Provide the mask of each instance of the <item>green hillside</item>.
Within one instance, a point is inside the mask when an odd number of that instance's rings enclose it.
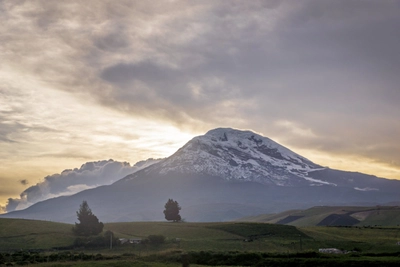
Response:
[[[110,223],[105,225],[105,229],[113,231],[118,237],[135,238],[145,238],[149,235],[163,235],[170,241],[178,239],[180,240],[179,244],[175,243],[175,248],[187,250],[212,250],[216,251],[255,250],[267,250],[277,252],[283,252],[293,247],[282,246],[282,242],[286,244],[290,244],[299,240],[299,236],[308,237],[298,229],[292,226],[288,226],[260,223],[233,223],[229,222],[223,223],[181,223],[159,222],[135,222],[133,223]],[[254,242],[244,242],[244,240],[252,241]]]
[[[258,250],[262,247],[263,250],[269,250],[277,252],[284,251],[288,248],[281,246],[280,242],[290,243],[298,240],[299,236],[308,237],[293,226],[274,225],[261,223],[181,223],[159,222],[128,222],[126,223],[106,223],[103,232],[111,230],[117,238],[140,238],[144,239],[151,235],[162,235],[166,237],[169,248],[174,249],[179,248],[187,250],[213,250],[217,251],[236,250]],[[49,249],[55,247],[63,247],[72,245],[76,237],[71,230],[73,225],[44,221],[40,221],[17,219],[0,219],[0,251],[28,249]],[[258,242],[243,242],[247,239]],[[156,248],[148,247],[147,250],[160,249]],[[267,239],[275,242],[266,242]],[[178,238],[179,243],[175,242]]]
[[[207,265],[234,265],[240,262],[247,266],[258,264],[262,266],[299,266],[327,266],[397,266],[400,248],[397,244],[400,240],[400,227],[364,227],[360,226],[346,227],[297,227],[285,225],[262,223],[228,222],[222,223],[193,223],[145,222],[106,223],[103,231],[111,230],[116,238],[146,238],[150,235],[162,235],[166,237],[165,243],[156,245],[152,243],[116,245],[111,250],[107,243],[98,248],[70,248],[66,251],[59,250],[55,252],[52,247],[64,247],[72,245],[76,237],[71,232],[72,225],[51,222],[14,219],[0,219],[0,266],[7,264],[28,264],[40,262],[38,266],[98,266],[162,266],[168,262],[169,266],[178,266],[182,255],[189,255],[195,263]],[[335,248],[354,253],[337,255],[329,255],[318,253],[320,248]],[[321,214],[320,207],[301,213],[313,217]],[[39,253],[29,251],[28,250],[43,249],[48,251]],[[382,216],[392,218],[380,209]],[[358,214],[362,212],[351,207],[350,209]],[[364,213],[373,211],[363,210]],[[331,207],[331,211],[338,212]],[[55,265],[51,262],[60,262]]]
[[[269,214],[242,218],[238,221],[275,223],[280,224],[291,225],[301,227],[322,225],[335,226],[396,226],[400,225],[400,207],[396,206],[378,206],[370,207],[324,206],[319,206],[304,210],[298,210],[288,211],[276,214]]]
[[[131,245],[115,247],[113,252],[151,253],[178,249],[184,251],[260,251],[272,253],[284,253],[310,250],[315,251],[324,247],[335,247],[347,250],[359,249],[365,252],[387,252],[400,251],[400,246],[396,245],[400,238],[400,227],[364,227],[360,226],[346,227],[298,227],[274,224],[233,222],[219,223],[182,223],[160,222],[128,222],[124,223],[106,223],[103,231],[111,230],[117,238],[140,238],[145,239],[150,235],[162,235],[166,237],[166,243],[161,246],[151,246]],[[76,237],[71,232],[72,225],[52,222],[15,219],[0,219],[0,251],[35,249],[49,249],[55,247],[63,247],[72,245]],[[318,207],[301,213],[313,217],[322,214]],[[393,218],[381,210],[379,215]],[[353,211],[360,212],[354,208],[348,208]],[[339,212],[331,208],[332,212]]]
[[[55,247],[71,245],[75,237],[73,235],[71,230],[73,226],[68,224],[34,220],[12,219],[0,218],[0,250],[34,249],[47,249]]]

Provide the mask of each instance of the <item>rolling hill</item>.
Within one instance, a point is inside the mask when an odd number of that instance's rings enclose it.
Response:
[[[46,221],[18,219],[8,219],[0,218],[0,250],[5,251],[11,250],[32,249],[49,249],[53,247],[59,247],[71,245],[76,237],[73,235],[72,230],[73,225]]]
[[[239,219],[237,221],[258,222],[272,223],[290,225],[299,227],[312,226],[395,226],[400,226],[400,206],[382,206],[364,207],[342,206],[319,206],[304,210],[293,210],[275,214],[269,214],[247,217]]]

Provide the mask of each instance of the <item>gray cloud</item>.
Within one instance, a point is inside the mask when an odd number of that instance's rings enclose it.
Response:
[[[55,174],[45,177],[43,181],[26,189],[20,194],[20,198],[9,198],[5,211],[9,212],[26,208],[35,203],[51,198],[63,195],[70,195],[84,190],[102,185],[110,184],[126,176],[127,175],[158,162],[159,160],[150,159],[145,161],[139,162],[133,166],[126,162],[120,162],[112,160],[106,160],[94,162],[88,162],[84,164],[79,168],[65,170],[59,174]],[[27,184],[27,180],[21,180],[21,184]]]
[[[0,121],[0,142],[9,142],[7,143],[15,142],[11,136],[11,134],[24,128],[19,124],[17,123],[5,123]]]
[[[31,124],[31,125],[14,121],[7,121],[3,118],[1,114],[0,115],[0,142],[14,143],[19,142],[23,142],[28,141],[21,138],[21,135],[24,135],[25,139],[27,137],[24,133],[33,132],[47,132],[45,133],[52,132],[59,132],[55,129],[39,125]]]
[[[27,112],[30,112],[29,104],[22,102],[27,99],[32,99],[30,92],[22,92],[13,86],[6,83],[0,85],[0,143],[23,143],[30,140],[29,133],[35,132],[40,133],[59,132],[58,130],[41,124],[31,120],[24,119]]]
[[[396,1],[303,1],[191,1],[158,2],[134,1],[91,1],[82,6],[77,0],[65,3],[37,1],[32,4],[24,1],[3,5],[3,12],[13,28],[0,38],[14,59],[20,60],[28,70],[43,78],[58,89],[84,96],[100,104],[130,115],[168,121],[181,127],[206,128],[217,126],[228,126],[253,129],[268,135],[278,136],[288,144],[299,147],[320,150],[331,153],[349,153],[358,154],[396,166],[400,160],[400,151],[397,144],[400,131],[400,93],[399,88],[400,48],[400,3]],[[12,141],[5,129],[0,135],[3,141]],[[20,14],[23,24],[14,23],[12,15]],[[279,123],[285,121],[291,123],[289,128]],[[30,29],[28,36],[24,35],[26,28]],[[46,49],[55,53],[42,53]]]

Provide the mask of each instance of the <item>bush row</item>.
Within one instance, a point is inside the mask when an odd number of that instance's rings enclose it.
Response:
[[[102,254],[90,255],[82,253],[72,253],[67,251],[65,252],[48,254],[48,255],[40,253],[25,252],[9,253],[0,253],[0,265],[4,264],[7,265],[14,263],[18,265],[23,265],[30,264],[47,262],[68,261],[81,261],[106,260],[113,259],[116,257],[103,256]]]
[[[257,253],[251,252],[241,252],[237,251],[231,252],[224,252],[206,251],[183,253],[182,255],[182,251],[177,251],[164,255],[150,255],[145,258],[146,261],[159,261],[167,263],[170,262],[179,262],[186,266],[190,263],[195,264],[211,266],[222,266],[226,265],[233,266],[326,266],[330,267],[349,266],[359,267],[374,266],[394,266],[398,267],[399,259],[396,255],[393,254],[394,257],[386,258],[382,259],[381,257],[372,258],[367,258],[358,254],[357,258],[351,257],[345,255],[339,256],[321,254],[313,251],[299,253],[289,254]]]

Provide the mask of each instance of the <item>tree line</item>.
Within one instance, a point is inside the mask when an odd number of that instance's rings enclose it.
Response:
[[[80,205],[79,209],[76,213],[78,221],[72,229],[74,233],[77,237],[74,242],[73,247],[101,247],[106,246],[111,243],[112,244],[118,244],[119,242],[118,238],[114,236],[111,231],[106,231],[102,236],[98,235],[103,232],[104,224],[100,222],[96,215],[94,215],[87,202],[88,201],[83,201]],[[179,213],[181,209],[177,201],[174,201],[173,199],[169,199],[164,206],[165,210],[163,212],[166,220],[175,222],[179,222],[182,220]],[[161,244],[165,241],[165,237],[161,235],[150,235],[147,239],[143,240],[143,243],[157,244]]]

